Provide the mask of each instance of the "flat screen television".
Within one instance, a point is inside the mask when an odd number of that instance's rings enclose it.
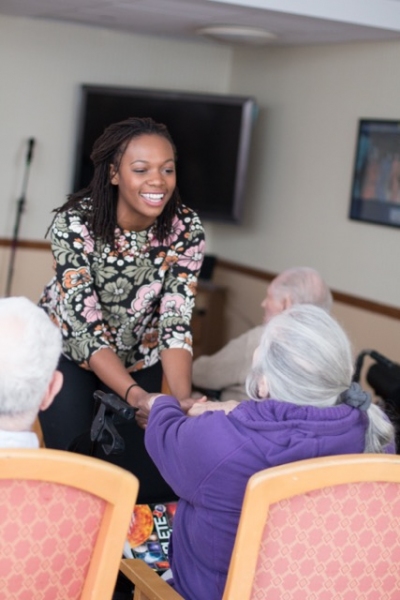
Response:
[[[252,129],[258,106],[253,98],[229,95],[217,95],[102,86],[82,85],[73,188],[75,192],[89,183],[93,172],[90,154],[94,142],[108,125],[131,117],[151,117],[167,126],[176,145],[178,157],[177,166],[177,183],[183,203],[197,211],[204,220],[237,223],[242,221],[246,190],[246,178]]]
[[[400,121],[375,119],[360,119],[358,127],[349,218],[356,220],[396,227],[400,227]]]

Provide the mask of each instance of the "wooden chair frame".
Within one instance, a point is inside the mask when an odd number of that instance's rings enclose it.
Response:
[[[141,559],[121,559],[120,571],[135,585],[133,600],[185,600],[180,595]]]
[[[379,454],[357,454],[309,459],[264,470],[250,477],[246,490],[237,534],[231,560],[226,584],[222,600],[250,600],[262,536],[271,505],[284,499],[326,487],[355,482],[400,482],[400,456]],[[182,597],[171,588],[142,561],[137,559],[123,559],[120,570],[135,584],[135,593],[134,600],[182,600]]]
[[[98,459],[64,451],[44,449],[0,449],[0,479],[17,479],[42,481],[74,487],[103,499],[107,503],[93,551],[88,572],[80,600],[99,599],[106,600],[112,598],[123,548],[139,486],[137,478],[125,470]]]

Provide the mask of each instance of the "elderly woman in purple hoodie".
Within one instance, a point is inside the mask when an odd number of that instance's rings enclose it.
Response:
[[[294,306],[276,317],[267,324],[247,381],[247,390],[252,400],[236,403],[204,403],[197,411],[205,411],[197,417],[186,416],[176,398],[164,395],[151,398],[141,412],[149,411],[145,440],[147,449],[163,476],[180,498],[175,518],[170,554],[174,588],[187,600],[220,600],[223,592],[247,481],[255,473],[265,468],[314,457],[353,453],[394,451],[394,430],[379,407],[371,403],[370,396],[352,381],[353,363],[349,340],[339,324],[322,309],[309,305]]]

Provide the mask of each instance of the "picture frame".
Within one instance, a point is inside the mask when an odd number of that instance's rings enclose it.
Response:
[[[366,119],[359,119],[352,183],[349,218],[354,220],[400,228],[400,120]]]

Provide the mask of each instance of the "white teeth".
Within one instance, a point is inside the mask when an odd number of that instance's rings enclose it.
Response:
[[[165,194],[160,193],[156,194],[157,193],[145,193],[147,194],[142,194],[143,197],[151,201],[159,201],[163,199],[164,195]]]

